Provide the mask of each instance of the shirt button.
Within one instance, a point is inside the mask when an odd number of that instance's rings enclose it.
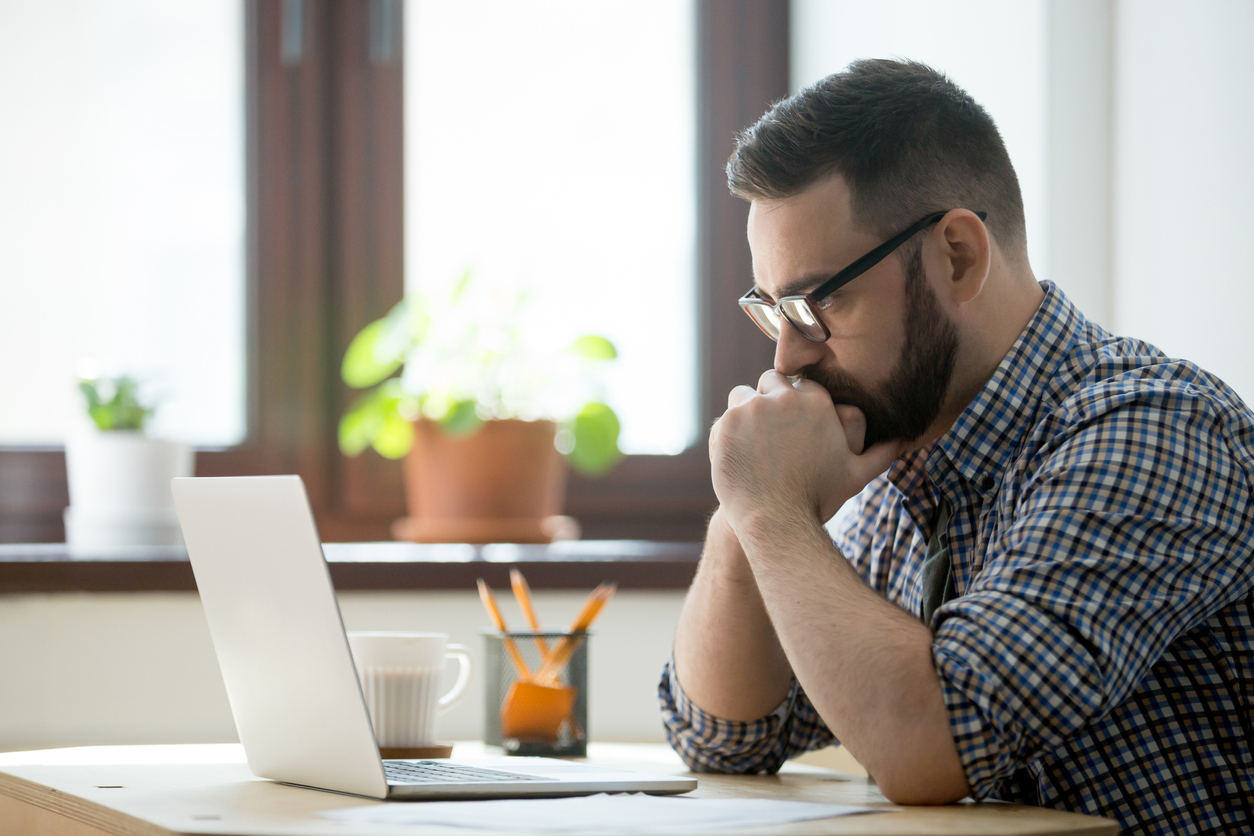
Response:
[[[990,476],[983,476],[980,480],[980,485],[983,489],[988,490],[993,488],[995,484],[995,479]]]

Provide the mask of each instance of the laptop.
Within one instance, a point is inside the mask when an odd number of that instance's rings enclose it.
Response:
[[[383,799],[453,799],[584,795],[605,792],[684,793],[697,787],[695,779],[663,774],[645,774],[547,758],[505,757],[480,761],[436,760],[385,761],[381,757],[355,669],[329,573],[303,483],[298,476],[261,476],[257,477],[177,478],[171,482],[174,500],[237,729],[251,771],[257,776],[300,786]]]

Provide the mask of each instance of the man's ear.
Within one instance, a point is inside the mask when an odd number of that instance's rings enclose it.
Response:
[[[976,213],[965,209],[955,209],[946,214],[939,222],[933,234],[939,245],[943,284],[951,300],[959,305],[970,301],[980,294],[989,273],[991,261],[991,245],[987,229]]]

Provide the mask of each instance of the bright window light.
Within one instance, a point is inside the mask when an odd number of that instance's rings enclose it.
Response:
[[[0,226],[0,434],[0,444],[57,444],[85,413],[76,378],[88,360],[105,371],[130,372],[149,381],[161,404],[151,429],[156,435],[207,445],[237,443],[245,435],[243,3],[212,0],[61,0],[0,3]]]
[[[622,420],[621,448],[630,453],[679,453],[697,438],[697,335],[695,305],[695,48],[693,3],[664,0],[613,2],[478,0],[417,0],[406,5],[405,57],[406,285],[441,294],[470,266],[479,282],[530,287],[544,318],[536,327],[557,340],[597,332],[615,342],[620,358],[608,379],[607,398]]]

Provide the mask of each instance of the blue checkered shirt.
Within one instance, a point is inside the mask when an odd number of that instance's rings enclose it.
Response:
[[[1251,751],[1254,695],[1254,502],[1254,415],[1227,385],[1189,362],[1169,359],[1148,343],[1113,336],[1083,317],[1056,287],[1045,282],[1045,301],[987,384],[946,435],[929,447],[904,457],[862,491],[832,530],[838,549],[872,588],[911,613],[921,612],[921,571],[940,492],[952,509],[946,533],[957,595],[932,615],[933,655],[957,748],[973,795],[1112,817],[1130,834],[1254,833],[1254,755]],[[768,716],[748,724],[713,717],[688,701],[667,664],[658,690],[668,738],[694,771],[773,772],[789,757],[836,741],[795,680],[786,701]]]

